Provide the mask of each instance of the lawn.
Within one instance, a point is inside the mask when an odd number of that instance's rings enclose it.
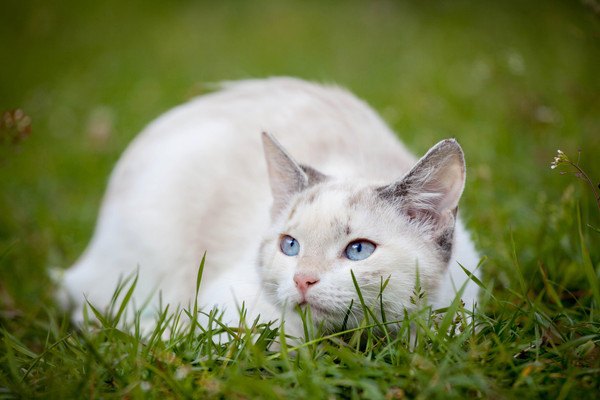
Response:
[[[0,229],[0,398],[384,398],[596,398],[600,390],[600,209],[593,191],[600,181],[600,9],[597,1],[446,1],[406,2],[384,1],[232,1],[210,2],[174,1],[88,2],[7,0],[0,5]],[[136,133],[162,112],[210,89],[215,81],[286,75],[345,86],[372,105],[415,153],[420,154],[443,137],[456,137],[467,154],[467,186],[460,209],[484,259],[481,308],[468,325],[458,304],[445,317],[427,308],[407,319],[398,335],[386,335],[375,323],[333,338],[311,334],[300,348],[264,349],[282,334],[263,323],[242,332],[229,331],[229,343],[213,343],[212,331],[186,332],[167,340],[122,332],[110,318],[93,333],[76,331],[55,304],[48,269],[69,267],[87,246],[110,169]],[[591,178],[591,186],[573,174],[574,167],[565,163],[549,168],[559,148]],[[8,118],[18,119],[18,126],[9,127]],[[408,343],[417,334],[414,349]]]

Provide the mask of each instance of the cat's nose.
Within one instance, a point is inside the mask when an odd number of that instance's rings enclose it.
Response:
[[[310,286],[317,284],[320,280],[318,278],[312,275],[300,274],[295,274],[294,278],[293,279],[297,288],[298,288],[302,295],[305,295]]]

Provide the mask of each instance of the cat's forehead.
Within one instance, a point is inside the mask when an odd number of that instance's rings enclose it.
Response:
[[[289,226],[308,225],[322,225],[333,221],[350,223],[360,213],[373,209],[377,200],[372,184],[351,182],[328,182],[310,188],[298,195],[290,208],[286,219]]]
[[[311,187],[303,192],[298,196],[296,205],[300,207],[307,207],[313,205],[321,207],[329,205],[344,205],[347,207],[355,205],[366,200],[369,196],[371,185],[364,183],[334,182],[327,182]]]

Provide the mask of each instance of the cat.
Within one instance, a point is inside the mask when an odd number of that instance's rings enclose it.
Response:
[[[338,330],[353,304],[347,326],[357,326],[362,314],[352,276],[352,272],[367,305],[377,307],[382,284],[388,279],[383,306],[388,320],[401,319],[405,309],[414,307],[410,301],[417,278],[433,307],[447,307],[464,284],[462,300],[471,309],[477,301],[478,288],[461,269],[459,263],[476,276],[479,256],[456,211],[465,183],[465,164],[462,149],[454,139],[442,140],[418,160],[400,142],[396,136],[370,107],[340,87],[325,86],[292,78],[273,78],[225,83],[219,91],[199,97],[164,114],[145,129],[126,150],[112,173],[91,242],[81,257],[62,277],[60,296],[63,305],[72,307],[72,320],[81,324],[87,301],[103,311],[107,307],[119,280],[137,271],[138,279],[131,306],[146,304],[143,320],[151,327],[157,303],[188,307],[194,302],[198,265],[206,250],[206,261],[197,303],[206,310],[216,306],[223,312],[223,322],[237,324],[242,303],[251,322],[258,315],[264,321],[285,319],[287,331],[300,336],[302,322],[293,308],[310,304],[313,320],[327,330]]]

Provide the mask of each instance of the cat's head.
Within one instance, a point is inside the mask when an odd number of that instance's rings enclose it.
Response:
[[[282,307],[293,308],[298,305],[310,304],[314,320],[330,329],[338,328],[346,320],[348,326],[354,326],[363,316],[352,276],[352,271],[367,306],[377,309],[382,285],[387,281],[383,296],[384,310],[388,319],[400,318],[405,308],[410,309],[417,276],[422,288],[430,294],[434,293],[451,257],[457,207],[465,183],[465,165],[462,151],[456,140],[445,140],[435,145],[402,179],[386,184],[377,184],[367,181],[343,180],[327,176],[310,167],[299,165],[269,134],[262,134],[273,197],[272,224],[260,246],[259,269],[264,288],[274,302]],[[350,303],[353,310],[348,314]]]

